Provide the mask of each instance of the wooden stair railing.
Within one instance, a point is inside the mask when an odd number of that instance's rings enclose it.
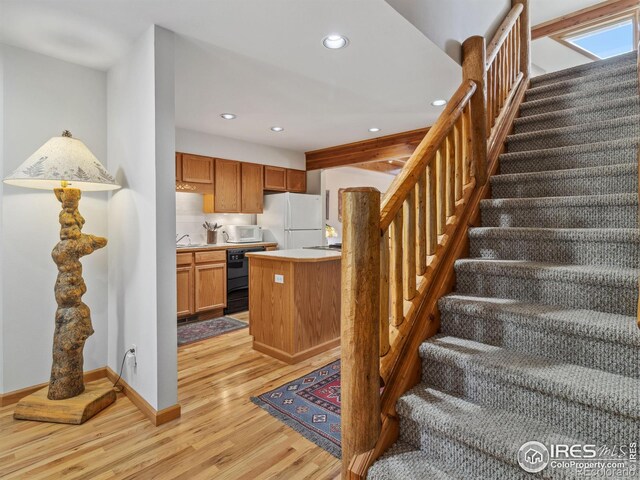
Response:
[[[463,43],[463,81],[383,197],[373,188],[350,188],[343,193],[343,217],[341,343],[342,356],[341,379],[342,478],[364,479],[368,468],[398,438],[398,421],[395,410],[397,399],[420,380],[419,344],[437,332],[439,325],[437,299],[453,290],[454,281],[453,263],[468,251],[467,228],[479,224],[479,201],[489,195],[488,177],[496,171],[497,161],[529,82],[529,58],[530,30],[527,0],[512,0],[512,7],[486,50],[484,37],[472,37]]]

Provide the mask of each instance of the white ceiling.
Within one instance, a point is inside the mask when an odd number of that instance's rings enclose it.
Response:
[[[582,9],[592,6],[599,3],[603,3],[604,0],[530,0],[530,10],[531,25],[533,26]]]
[[[179,127],[302,151],[374,137],[367,129],[373,126],[381,128],[381,135],[423,127],[434,123],[440,109],[430,106],[432,99],[449,97],[461,82],[460,67],[383,0],[98,0],[0,0],[0,41],[72,62],[104,70],[108,69],[150,25],[156,24],[176,32],[176,123]],[[347,49],[335,51],[326,50],[321,43],[323,36],[335,32],[346,34],[351,41]],[[219,117],[221,112],[233,112],[239,117],[227,122]],[[275,134],[268,129],[274,125],[284,126],[285,132]]]

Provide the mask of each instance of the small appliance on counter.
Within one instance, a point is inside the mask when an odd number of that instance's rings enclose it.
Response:
[[[262,227],[255,225],[225,225],[222,229],[222,233],[223,241],[227,243],[253,243],[262,242]]]

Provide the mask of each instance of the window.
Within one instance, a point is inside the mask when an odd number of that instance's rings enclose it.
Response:
[[[622,16],[604,21],[600,20],[597,24],[583,25],[552,37],[566,46],[594,60],[604,59],[633,51],[638,42],[638,16],[637,11],[628,12]]]

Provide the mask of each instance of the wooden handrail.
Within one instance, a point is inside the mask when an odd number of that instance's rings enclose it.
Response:
[[[377,191],[364,188],[347,190],[343,195],[342,306],[342,438],[343,478],[363,479],[369,466],[398,438],[395,404],[400,396],[420,380],[420,360],[417,349],[420,343],[437,332],[439,324],[437,300],[453,289],[454,279],[453,263],[466,252],[468,227],[478,223],[480,201],[489,195],[488,176],[496,172],[498,156],[522,101],[529,81],[529,0],[512,0],[512,8],[501,24],[487,51],[485,39],[476,35],[463,42],[463,80],[435,123],[424,137],[384,195],[376,213],[374,204],[381,199]],[[380,397],[381,383],[385,389]]]
[[[522,4],[518,3],[512,8],[496,31],[496,33],[491,41],[487,46],[486,51],[486,64],[485,68],[488,69],[489,65],[493,63],[501,47],[511,32],[516,22],[519,18],[524,8]]]
[[[469,100],[477,88],[474,82],[468,81],[462,83],[448,102],[443,112],[413,153],[401,171],[395,178],[383,198],[381,207],[380,224],[381,231],[387,230],[393,219],[397,214],[410,191],[414,188],[427,165],[434,157],[443,141],[447,136],[455,123],[461,116]]]

